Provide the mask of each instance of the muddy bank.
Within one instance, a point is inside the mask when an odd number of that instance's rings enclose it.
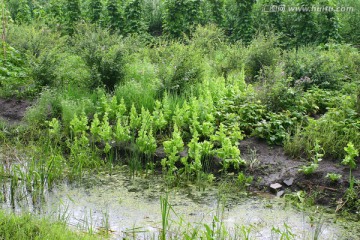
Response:
[[[349,168],[340,164],[342,160],[333,160],[325,159],[319,163],[319,167],[312,175],[306,175],[297,171],[302,165],[308,165],[310,161],[303,159],[294,159],[286,156],[282,147],[276,146],[270,146],[264,141],[254,138],[250,138],[240,142],[240,149],[242,157],[248,163],[247,174],[254,176],[255,180],[252,189],[271,192],[270,185],[277,183],[281,185],[277,190],[273,191],[275,194],[280,192],[280,195],[287,193],[295,192],[301,190],[305,190],[310,195],[316,195],[315,202],[321,204],[336,207],[337,203],[342,200],[346,190],[349,186]],[[327,173],[334,173],[341,174],[342,178],[338,182],[334,183],[326,178]],[[357,168],[351,172],[356,179],[360,179],[360,169]]]
[[[6,120],[11,123],[15,123],[20,122],[23,118],[27,109],[31,106],[31,102],[27,100],[7,99],[1,99],[0,97],[0,118],[2,118]]]

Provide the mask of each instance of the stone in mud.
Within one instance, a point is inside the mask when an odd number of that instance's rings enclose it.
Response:
[[[289,187],[292,186],[293,182],[294,182],[294,178],[290,178],[283,181],[283,183],[287,186]]]
[[[276,196],[279,197],[283,196],[285,192],[286,191],[282,190],[278,192],[277,192]]]
[[[275,183],[270,185],[271,190],[276,192],[283,187],[282,186],[282,185],[278,183]]]
[[[166,154],[163,147],[158,147],[155,152],[155,156],[157,159],[161,159],[166,158]]]

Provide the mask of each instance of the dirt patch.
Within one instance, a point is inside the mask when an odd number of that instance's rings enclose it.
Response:
[[[274,191],[274,194],[281,191],[288,192],[292,192],[300,190],[304,190],[311,195],[316,195],[314,200],[319,203],[326,205],[336,205],[336,202],[343,197],[346,190],[349,186],[349,169],[340,164],[341,160],[333,160],[325,159],[319,163],[319,168],[312,174],[307,176],[297,170],[304,165],[310,164],[306,159],[294,159],[286,156],[282,147],[276,146],[270,146],[264,141],[254,138],[250,138],[240,142],[239,148],[241,152],[242,158],[246,160],[248,164],[247,174],[254,176],[255,181],[254,185],[258,190],[267,191],[271,191],[270,184],[279,183],[282,187]],[[335,173],[343,175],[341,179],[338,183],[333,183],[326,178],[327,173]],[[353,176],[358,180],[360,176],[360,170],[358,168],[353,171]],[[291,179],[291,185],[288,185],[283,182]]]
[[[16,123],[22,120],[27,109],[27,108],[31,106],[31,102],[27,100],[9,99],[0,99],[0,117],[6,120],[11,123]]]

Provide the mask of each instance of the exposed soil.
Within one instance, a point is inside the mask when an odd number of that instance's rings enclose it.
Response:
[[[340,164],[341,160],[333,160],[325,159],[319,163],[319,168],[312,174],[308,176],[298,172],[299,168],[304,165],[308,165],[310,162],[303,159],[293,159],[285,155],[283,148],[278,146],[270,146],[264,141],[259,140],[255,138],[250,138],[240,142],[240,150],[243,158],[250,164],[248,174],[254,176],[256,188],[263,191],[271,191],[270,184],[279,183],[282,187],[273,191],[275,194],[284,191],[283,193],[304,190],[310,195],[314,196],[315,202],[326,205],[338,205],[344,195],[345,191],[349,186],[349,169]],[[342,179],[337,183],[333,183],[325,177],[329,173],[336,173],[342,175]],[[360,171],[358,167],[352,173],[355,178],[359,179],[360,175]],[[288,186],[283,182],[290,179],[294,181]]]
[[[1,99],[0,97],[0,118],[2,118],[6,120],[10,123],[16,123],[22,120],[26,111],[29,106],[31,106],[31,102],[27,100],[9,99]]]

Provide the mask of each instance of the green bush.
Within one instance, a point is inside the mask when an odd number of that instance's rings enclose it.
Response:
[[[84,60],[79,56],[65,53],[63,54],[58,54],[58,62],[55,67],[55,71],[54,73],[55,77],[53,85],[59,87],[68,88],[75,87],[85,89],[89,88],[91,85],[91,69],[89,69]]]
[[[272,34],[266,36],[260,34],[251,42],[247,50],[245,62],[245,69],[248,80],[256,80],[261,70],[266,67],[273,68],[278,61],[279,60],[281,51],[276,45],[278,40],[276,36]]]
[[[0,65],[1,63],[0,72],[0,95],[4,97],[8,97],[15,96],[22,97],[31,96],[38,91],[37,90],[30,73],[31,71],[29,65],[26,60],[25,56],[21,55],[19,51],[12,47],[4,43],[2,50],[0,54]]]
[[[287,111],[279,113],[274,113],[270,112],[266,115],[265,119],[258,123],[252,135],[265,139],[270,144],[282,145],[286,138],[287,134],[291,134],[294,130],[296,125],[300,123],[303,119],[302,120],[302,115],[292,112]]]
[[[61,37],[60,33],[54,32],[42,23],[35,23],[30,25],[11,25],[8,34],[8,42],[17,49],[20,53],[24,54],[24,58],[32,68],[29,74],[34,80],[38,87],[49,86],[54,85],[56,77],[57,54],[65,51],[66,42],[66,37]]]
[[[123,69],[124,61],[123,63],[124,49],[123,42],[121,37],[115,35],[111,35],[109,31],[99,28],[93,27],[89,25],[78,25],[77,32],[74,36],[73,43],[74,51],[83,58],[87,65],[91,70],[92,81],[93,85],[90,87],[95,88],[99,86],[104,86],[109,90],[114,90],[116,84],[120,83],[123,79],[124,74]]]
[[[318,120],[309,119],[309,124],[300,131],[296,131],[296,133],[286,141],[285,146],[286,151],[291,155],[296,155],[302,152],[308,155],[311,155],[311,147],[317,139],[325,151],[327,157],[340,158],[345,155],[344,148],[348,142],[352,142],[358,150],[360,146],[360,125],[358,119],[358,115],[355,109],[355,99],[348,96],[343,96],[342,99],[338,99],[339,108],[332,108]]]
[[[146,23],[148,27],[147,31],[152,35],[154,36],[158,36],[162,34],[162,27],[163,29],[162,22],[164,8],[164,4],[163,1],[159,0],[144,0],[144,20]]]
[[[285,71],[287,75],[293,78],[292,84],[295,86],[299,86],[306,90],[314,86],[324,89],[338,89],[346,78],[343,73],[343,67],[338,61],[338,54],[332,51],[325,51],[318,48],[308,47],[304,47],[295,52],[295,50],[287,52],[285,55]]]
[[[189,89],[197,83],[202,82],[203,78],[204,68],[204,64],[202,56],[199,50],[194,48],[193,46],[187,46],[183,44],[179,43],[172,43],[169,45],[160,46],[158,50],[151,56],[154,62],[158,67],[158,77],[160,81],[160,85],[159,92],[160,94],[166,91],[178,94],[183,93],[185,89]]]
[[[153,109],[155,101],[158,96],[158,89],[160,86],[160,82],[157,75],[156,66],[150,62],[150,60],[145,58],[141,59],[141,55],[136,54],[125,61],[127,62],[124,67],[124,79],[123,83],[118,85],[115,89],[115,94],[119,100],[120,99],[123,98],[129,107],[133,104],[139,109],[142,107],[149,109]]]

